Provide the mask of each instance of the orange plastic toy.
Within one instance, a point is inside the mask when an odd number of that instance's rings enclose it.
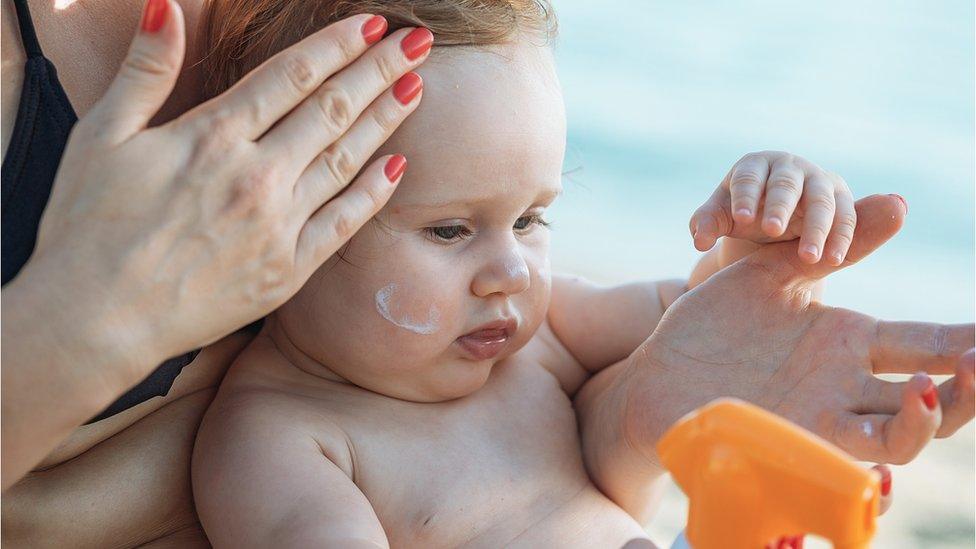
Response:
[[[758,549],[784,536],[814,534],[830,540],[837,549],[867,548],[874,534],[879,501],[879,479],[877,474],[857,464],[850,456],[826,441],[776,415],[750,404],[733,399],[719,399],[686,416],[662,437],[657,447],[662,462],[689,498],[689,514],[685,536],[693,549]]]

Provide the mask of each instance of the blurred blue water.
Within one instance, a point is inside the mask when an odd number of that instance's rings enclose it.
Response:
[[[623,0],[597,2],[579,0],[555,2],[561,28],[555,51],[569,119],[566,192],[553,209],[553,265],[606,282],[687,275],[697,256],[687,232],[687,219],[740,156],[753,150],[776,149],[794,152],[844,176],[858,196],[881,192],[898,192],[911,204],[906,226],[894,240],[859,265],[829,278],[826,301],[888,318],[968,322],[974,318],[974,11],[972,1],[919,2],[871,1],[772,2],[746,1],[699,3]]]

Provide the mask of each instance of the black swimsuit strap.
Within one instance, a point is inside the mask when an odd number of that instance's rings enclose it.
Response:
[[[27,0],[14,0],[22,42],[28,58],[43,57],[43,53],[41,49],[31,17],[27,2]]]

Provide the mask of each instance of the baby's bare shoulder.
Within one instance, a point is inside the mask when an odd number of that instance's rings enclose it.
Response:
[[[260,342],[255,342],[242,352],[227,374],[203,421],[197,443],[219,447],[220,452],[229,452],[239,448],[271,445],[279,447],[305,446],[312,440],[322,453],[352,478],[352,461],[347,437],[342,425],[341,405],[330,402],[328,392],[319,388],[293,384],[281,370],[281,357],[262,348]]]

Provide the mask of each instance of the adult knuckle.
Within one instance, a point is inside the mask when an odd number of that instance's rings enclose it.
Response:
[[[352,99],[346,91],[340,88],[328,87],[321,91],[316,99],[316,103],[325,124],[329,127],[337,131],[343,130],[351,124],[353,107]]]
[[[368,209],[371,212],[375,212],[382,208],[386,200],[387,195],[379,190],[379,188],[374,186],[370,186],[365,189],[364,196],[367,203]]]
[[[937,358],[942,359],[948,358],[950,355],[950,331],[948,326],[944,325],[937,325],[932,333],[931,347],[934,354]]]
[[[338,52],[341,59],[347,62],[354,60],[361,54],[360,48],[355,45],[354,40],[357,40],[344,35],[340,35],[333,39],[331,43],[330,51]]]
[[[396,79],[400,68],[397,63],[387,56],[383,55],[378,55],[373,58],[374,68],[381,77],[383,82],[390,83]]]
[[[172,72],[173,68],[169,62],[149,52],[140,49],[136,49],[126,56],[123,62],[123,69],[120,74],[124,78],[143,74],[147,74],[154,77],[163,77],[167,76]]]
[[[317,83],[318,78],[313,61],[304,53],[293,52],[285,56],[283,60],[283,71],[285,79],[295,92],[302,96],[307,95],[313,91]]]
[[[380,108],[372,110],[370,116],[383,135],[388,135],[394,131],[402,120],[398,113],[390,109],[384,109]]]
[[[227,202],[225,210],[234,213],[249,215],[262,211],[266,211],[272,200],[276,183],[277,170],[272,164],[264,163],[254,166],[233,180],[229,190]]]
[[[356,164],[353,156],[346,147],[339,144],[333,144],[322,153],[322,159],[331,177],[336,181],[342,183],[350,180],[356,173]]]
[[[354,217],[350,211],[342,210],[336,214],[332,224],[332,230],[335,242],[344,242],[353,236],[357,226]]]

